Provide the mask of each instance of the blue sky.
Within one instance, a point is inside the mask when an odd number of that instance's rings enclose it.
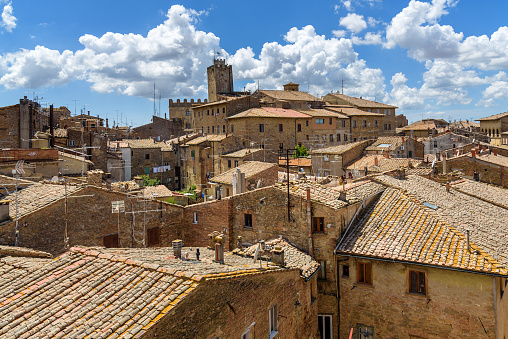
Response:
[[[0,0],[0,106],[12,105],[25,95],[40,98],[43,105],[67,106],[71,111],[90,110],[92,114],[118,121],[121,116],[124,123],[135,126],[150,122],[154,107],[152,99],[154,82],[162,113],[167,113],[167,98],[206,98],[206,67],[211,64],[215,50],[233,66],[236,89],[256,89],[258,80],[262,89],[281,89],[283,84],[292,81],[300,84],[300,89],[319,96],[339,90],[344,78],[344,93],[393,104],[412,121],[423,118],[472,119],[507,111],[508,97],[508,30],[504,16],[508,11],[508,1],[488,1],[482,2],[447,0],[422,1],[372,0],[303,1],[258,1],[253,3],[228,0],[206,3],[202,1],[150,1],[137,6],[114,0],[77,2],[59,1]]]

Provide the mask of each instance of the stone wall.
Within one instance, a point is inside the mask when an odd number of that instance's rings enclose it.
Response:
[[[183,129],[184,125],[180,118],[168,119],[153,116],[151,123],[140,126],[133,129],[134,131],[140,139],[148,139],[152,138],[158,141],[163,141],[178,137],[185,135],[185,133]]]

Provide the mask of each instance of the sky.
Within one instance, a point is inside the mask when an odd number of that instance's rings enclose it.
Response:
[[[475,119],[508,111],[508,28],[506,24],[508,1],[498,0],[483,1],[449,0],[417,1],[381,0],[255,1],[222,0],[211,2],[193,0],[176,2],[152,0],[134,5],[130,2],[111,0],[74,2],[64,1],[0,0],[0,106],[14,105],[24,96],[38,100],[42,106],[67,106],[73,114],[87,111],[123,125],[137,126],[148,123],[155,111],[162,116],[168,112],[168,99],[207,98],[206,67],[212,64],[214,57],[224,58],[233,66],[234,90],[279,89],[288,82],[300,83],[300,90],[320,97],[337,91],[394,105],[412,122],[425,118],[442,118],[448,120]]]

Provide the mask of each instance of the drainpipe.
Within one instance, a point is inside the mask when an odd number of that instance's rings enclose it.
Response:
[[[307,212],[308,232],[308,240],[309,252],[310,256],[313,256],[313,248],[312,229],[312,218],[311,209],[310,192],[310,188],[307,188],[306,192],[307,194],[307,201],[306,199],[307,207]]]

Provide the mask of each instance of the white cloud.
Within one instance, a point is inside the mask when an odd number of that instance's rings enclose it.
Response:
[[[2,15],[1,13],[1,18],[2,20],[0,25],[5,28],[6,31],[11,32],[16,27],[16,23],[17,19],[13,14],[13,10],[12,3],[9,1],[3,8]]]
[[[341,0],[342,4],[346,9],[348,11],[349,11],[353,10],[351,1],[349,0]]]
[[[155,79],[157,87],[165,89],[164,96],[189,97],[205,92],[206,68],[213,56],[214,50],[220,51],[218,38],[214,34],[196,30],[194,24],[202,13],[176,5],[167,10],[167,19],[162,24],[151,30],[144,36],[137,34],[121,34],[109,32],[100,37],[85,35],[78,39],[84,48],[75,52],[68,51],[60,52],[39,46],[32,50],[24,50],[4,55],[0,60],[0,68],[3,74],[0,80],[0,84],[8,88],[22,87],[35,88],[46,85],[60,85],[78,78],[90,82],[95,91],[107,93],[117,92],[122,94],[149,97],[153,96],[153,83]]]
[[[508,98],[508,81],[503,81],[499,80],[494,82],[483,91],[483,96],[486,100],[499,99],[503,99]]]
[[[391,102],[398,107],[402,109],[415,109],[422,108],[424,103],[424,98],[421,97],[417,88],[412,88],[406,85],[407,80],[406,76],[402,73],[396,73],[392,78],[390,82],[392,87],[389,97],[385,99]]]
[[[345,37],[347,32],[344,30],[333,30],[332,33],[336,38],[341,38]]]
[[[307,83],[310,93],[324,95],[333,89],[338,90],[342,79],[345,79],[347,95],[368,95],[380,97],[384,95],[384,80],[381,70],[368,68],[364,60],[359,60],[350,40],[333,38],[328,39],[324,36],[317,34],[312,26],[307,26],[300,29],[292,28],[285,36],[286,44],[280,44],[276,42],[265,43],[257,58],[251,48],[244,48],[237,51],[229,60],[233,67],[234,79],[256,80],[247,85],[247,89],[253,90],[257,88],[257,80],[260,80],[260,87],[266,89],[281,88],[284,83],[291,82],[300,83],[303,90],[307,90]]]
[[[358,37],[356,36],[352,36],[351,39],[352,43],[358,45],[379,45],[383,43],[381,34],[379,33],[367,32],[363,38]]]
[[[349,14],[345,17],[341,18],[339,22],[340,24],[341,25],[345,27],[349,30],[355,33],[357,33],[367,28],[367,24],[362,15],[359,15],[355,13],[347,13]]]
[[[398,45],[408,50],[409,55],[419,61],[424,61],[428,59],[452,57],[457,55],[463,37],[463,33],[456,33],[450,25],[437,25],[437,20],[442,16],[448,13],[447,8],[454,6],[456,2],[451,0],[434,0],[430,3],[411,0],[408,6],[393,18],[386,30],[386,48],[393,48]]]
[[[372,17],[368,17],[367,20],[368,26],[370,27],[374,27],[382,22],[380,21],[382,20],[378,20]]]
[[[456,63],[441,60],[433,61],[426,61],[426,68],[429,70],[424,73],[423,78],[428,88],[449,88],[473,86],[481,85],[486,83],[487,79],[479,77],[476,71],[472,70],[464,70],[463,67]]]

